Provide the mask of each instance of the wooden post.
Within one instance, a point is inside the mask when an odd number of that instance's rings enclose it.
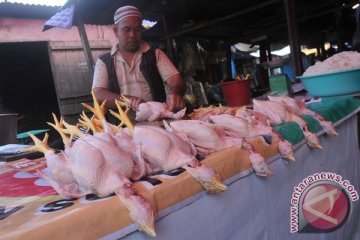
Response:
[[[320,46],[318,46],[316,47],[317,53],[317,58],[320,59],[321,59],[321,53]]]
[[[302,75],[303,71],[301,52],[298,37],[297,20],[295,8],[295,0],[284,0],[284,4],[286,13],[287,21],[288,33],[289,39],[289,43],[291,51],[291,59],[292,67],[294,74],[294,76],[298,76]]]
[[[166,41],[166,45],[168,50],[168,56],[174,63],[174,59],[172,51],[171,38],[169,36],[168,32],[166,19],[164,14],[161,15],[162,19],[163,25]]]
[[[267,43],[263,42],[261,42],[259,46],[260,47],[259,52],[260,50],[260,59],[259,57],[260,63],[260,68],[259,70],[262,78],[261,87],[262,88],[267,89],[265,88],[269,88],[270,84],[269,83],[269,74],[267,70],[266,71],[262,65],[262,63],[266,63],[268,59],[267,54]]]
[[[232,67],[231,60],[232,56],[231,49],[231,45],[227,43],[226,44],[226,51],[227,63],[226,67],[227,65],[227,71],[228,79],[232,79]]]
[[[81,40],[84,52],[84,53],[91,79],[92,79],[94,72],[94,61],[92,56],[91,49],[89,43],[84,25],[84,24],[80,15],[78,14],[76,18],[76,22],[79,33]]]
[[[325,60],[326,58],[326,52],[324,44],[325,46],[325,42],[322,42],[320,46],[321,52],[321,60]]]
[[[269,42],[266,43],[267,51],[267,55],[268,61],[272,61],[271,47]]]
[[[338,47],[338,51],[340,52],[344,50],[343,48],[342,33],[342,28],[340,23],[341,21],[342,15],[342,11],[343,10],[339,9],[335,12],[336,26],[337,42]]]

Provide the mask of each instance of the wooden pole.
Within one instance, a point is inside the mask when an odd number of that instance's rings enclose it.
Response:
[[[92,78],[94,73],[94,61],[92,56],[91,49],[89,43],[84,25],[84,24],[81,17],[79,12],[77,12],[76,18],[76,22],[79,33],[81,40],[84,52],[85,57],[90,75],[91,79]]]
[[[260,63],[260,67],[261,65],[260,71],[259,69],[262,78],[261,87],[267,89],[265,88],[269,88],[270,84],[269,83],[269,74],[267,70],[266,71],[262,65],[262,63],[266,63],[268,59],[267,54],[267,43],[263,41],[264,42],[261,42],[259,47],[261,48],[259,49],[260,55],[260,59],[259,57]]]
[[[232,63],[231,58],[232,60],[231,45],[227,43],[226,44],[226,49],[227,65],[226,63],[227,69],[227,73],[228,79],[232,79],[232,66],[231,61]]]
[[[272,61],[272,56],[270,43],[268,41],[266,44],[267,51],[267,55],[268,61]]]
[[[170,60],[174,61],[174,59],[172,51],[171,38],[169,36],[168,32],[166,19],[164,14],[161,15],[162,19],[163,25],[165,35],[166,43],[168,51],[168,56],[170,59]]]
[[[287,20],[287,24],[289,40],[289,43],[291,51],[291,58],[292,68],[294,73],[294,77],[297,76],[301,76],[303,72],[301,53],[298,37],[297,20],[295,6],[295,0],[284,0],[284,3]]]
[[[316,48],[317,52],[317,58],[318,60],[322,60],[320,46],[320,44],[318,44]]]
[[[340,9],[336,11],[334,15],[335,15],[336,23],[336,28],[337,40],[338,50],[339,52],[343,51],[342,33],[341,22],[342,14],[342,10]]]
[[[325,42],[323,41],[320,46],[321,52],[321,60],[325,60],[326,58],[326,52],[324,44],[325,46]]]

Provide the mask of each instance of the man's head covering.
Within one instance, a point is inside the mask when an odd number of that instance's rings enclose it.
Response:
[[[114,15],[114,23],[116,24],[120,22],[120,21],[126,17],[132,16],[136,16],[142,19],[142,15],[138,8],[137,8],[133,6],[124,6],[117,9]]]

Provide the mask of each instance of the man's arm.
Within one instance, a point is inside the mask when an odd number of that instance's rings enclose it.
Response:
[[[169,105],[170,111],[177,111],[185,107],[185,103],[183,99],[186,89],[186,85],[182,78],[180,74],[176,74],[166,80],[166,84],[168,85],[169,89],[167,96],[167,104]]]
[[[107,89],[98,87],[96,87],[92,89],[99,102],[104,102],[102,101],[106,100],[106,107],[109,108],[115,109],[116,107],[115,103],[115,99],[119,99],[120,98],[120,94],[117,94]]]
[[[93,82],[92,89],[99,102],[103,102],[105,99],[107,102],[106,107],[111,108],[116,108],[115,102],[114,100],[119,98],[121,96],[120,95],[113,92],[108,89],[109,85],[109,77],[108,73],[107,68],[104,62],[99,58],[96,62],[94,72]]]
[[[120,99],[121,95],[108,90],[108,89],[97,87],[96,87],[92,89],[99,102],[104,102],[102,101],[106,100],[106,106],[107,108],[116,109],[115,99]],[[145,101],[140,98],[134,97],[135,96],[123,95],[130,100],[130,107],[133,109],[137,109],[139,105],[139,104],[144,102]]]
[[[171,111],[176,111],[181,109],[185,107],[185,104],[183,99],[186,89],[186,85],[181,76],[178,70],[166,55],[164,52],[159,49],[156,49],[157,65],[158,70],[160,75],[166,84],[168,86],[169,90],[167,94],[167,99],[166,101]]]
[[[100,59],[98,59],[95,66],[93,82],[92,90],[99,101],[102,102],[106,99],[106,107],[109,108],[116,109],[115,100],[120,98],[120,93],[116,93],[109,90],[108,87],[108,83],[109,81],[106,66]],[[128,98],[131,100],[130,104],[133,109],[137,109],[140,103],[144,102],[142,99],[131,96],[124,96]]]

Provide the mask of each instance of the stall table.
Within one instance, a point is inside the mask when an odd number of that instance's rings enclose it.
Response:
[[[201,187],[188,173],[180,169],[150,177],[134,183],[135,188],[148,200],[157,214],[156,223],[157,239],[267,239],[271,240],[282,239],[360,239],[360,225],[359,221],[360,211],[359,201],[350,199],[351,210],[343,225],[333,232],[313,233],[291,232],[291,207],[294,190],[304,179],[311,175],[324,172],[337,174],[351,183],[355,190],[360,191],[360,158],[357,127],[357,115],[360,105],[359,100],[349,97],[326,98],[320,103],[313,104],[309,107],[335,123],[339,136],[331,136],[325,135],[319,124],[310,117],[303,117],[309,125],[311,131],[316,132],[324,149],[320,150],[310,148],[306,145],[299,127],[292,123],[284,124],[275,128],[281,135],[294,144],[294,148],[296,161],[288,163],[279,155],[276,142],[267,143],[262,137],[251,139],[257,151],[265,157],[274,176],[263,178],[255,175],[245,151],[238,148],[225,149],[207,156],[202,162],[206,166],[213,167],[220,175],[228,187],[225,192],[217,194],[208,194]],[[138,230],[115,195],[104,196],[88,195],[80,199],[67,200],[62,198],[45,182],[34,174],[40,168],[46,171],[44,158],[34,160],[25,159],[0,165],[0,239],[146,239],[152,239]]]

